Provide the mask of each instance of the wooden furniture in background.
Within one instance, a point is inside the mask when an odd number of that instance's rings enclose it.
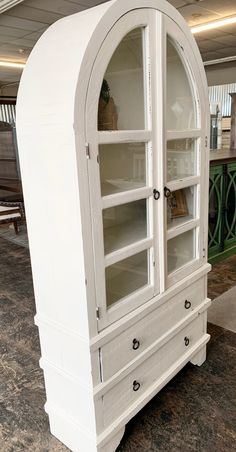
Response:
[[[14,134],[14,130],[12,125],[6,122],[0,121],[0,201],[15,202],[23,202],[22,186],[21,184],[17,153],[16,143],[16,139]]]
[[[8,123],[0,121],[0,180],[19,180],[19,172],[17,164],[16,151],[13,132],[13,127]]]
[[[12,224],[14,225],[15,233],[18,234],[19,228],[19,224],[23,221],[25,217],[24,212],[24,208],[23,203],[19,202],[6,202],[0,201],[0,225],[5,224]]]
[[[209,260],[212,264],[222,260],[231,255],[236,253],[236,173],[236,149],[227,150],[211,151],[210,156],[210,176],[209,199],[209,227],[208,231],[209,237],[209,241],[208,245],[209,249]]]
[[[230,149],[236,149],[236,93],[230,93],[231,99],[231,123],[230,140]]]

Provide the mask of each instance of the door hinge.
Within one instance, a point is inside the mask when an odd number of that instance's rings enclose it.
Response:
[[[100,311],[99,307],[96,307],[96,316],[99,321],[100,318]]]
[[[206,251],[204,247],[203,250],[203,258],[206,257]]]
[[[87,141],[85,144],[85,150],[87,159],[90,159],[90,153],[89,144]]]
[[[205,136],[205,146],[207,149],[208,145],[208,138],[209,137]]]

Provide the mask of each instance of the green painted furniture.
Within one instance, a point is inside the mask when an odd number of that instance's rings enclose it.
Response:
[[[209,262],[214,263],[236,253],[236,159],[234,156],[235,153],[230,153],[228,158],[216,159],[211,160],[210,173],[209,196],[209,228],[208,230],[209,236],[208,248]]]

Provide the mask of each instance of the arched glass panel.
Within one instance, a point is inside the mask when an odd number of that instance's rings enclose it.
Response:
[[[105,73],[101,89],[98,110],[98,130],[135,130],[144,129],[144,81],[143,58],[143,34],[144,28],[136,28],[126,35],[115,50]]]
[[[167,97],[166,120],[166,126],[167,130],[183,130],[196,128],[196,116],[193,89],[191,89],[191,81],[189,76],[186,71],[186,69],[170,37],[167,37]]]

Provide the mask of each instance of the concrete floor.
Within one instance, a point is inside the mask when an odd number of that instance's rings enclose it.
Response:
[[[214,265],[211,272],[208,275],[208,295],[212,300],[230,289],[234,286],[236,286],[236,255],[234,255],[221,262]]]
[[[212,305],[210,307],[208,311],[208,321],[214,324],[222,327],[235,333],[236,333],[236,285],[234,287],[225,292],[218,297],[212,301]]]
[[[235,401],[236,387],[236,334],[209,323],[209,328],[212,338],[208,346],[207,361],[199,368],[189,364],[142,410],[129,422],[118,452],[231,452],[235,451],[236,437],[236,405]],[[1,282],[0,287],[1,326],[0,333],[1,343],[0,366],[1,377],[0,384],[0,452],[65,452],[69,450],[50,434],[48,419],[43,407],[45,402],[45,392],[42,372],[38,364],[40,353],[38,331],[33,322],[35,310],[29,254],[27,249],[0,238],[0,248],[1,252],[0,271]],[[236,256],[215,267],[209,277],[209,294],[216,297],[236,284]]]
[[[212,300],[212,304],[208,311],[208,321],[214,324],[236,333],[236,256],[232,256],[222,262],[214,265],[212,272],[208,276],[208,290],[209,296]]]

